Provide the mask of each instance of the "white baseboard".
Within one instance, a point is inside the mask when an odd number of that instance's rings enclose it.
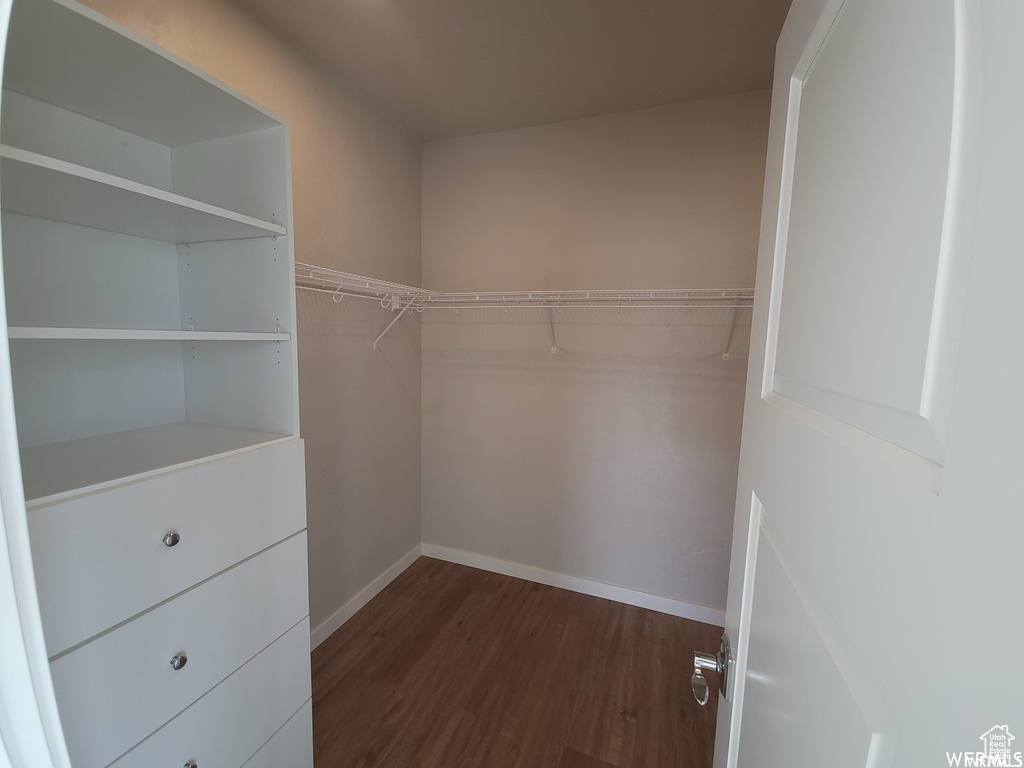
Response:
[[[311,632],[311,648],[316,648],[413,563],[421,555],[585,594],[718,626],[724,626],[726,612],[640,591],[546,570],[531,566],[432,544],[422,543],[414,547]]]
[[[674,599],[555,572],[517,563],[432,544],[424,543],[420,546],[422,555],[576,592],[648,609],[717,626],[723,626],[725,622],[725,611],[688,603]]]
[[[414,562],[422,553],[422,546],[418,544],[414,547],[347,602],[337,611],[312,631],[310,641],[311,649],[314,649],[338,629]]]

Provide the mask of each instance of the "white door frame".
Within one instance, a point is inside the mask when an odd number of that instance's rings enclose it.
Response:
[[[30,548],[15,419],[3,275],[0,269],[0,523],[0,679],[0,768],[71,768],[53,690],[43,635]],[[0,0],[0,63],[4,58],[12,0]]]

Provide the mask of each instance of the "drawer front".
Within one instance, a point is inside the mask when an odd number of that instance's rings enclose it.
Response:
[[[113,764],[111,768],[177,768],[194,759],[198,768],[240,768],[311,696],[309,642],[309,623],[307,618],[191,706]]]
[[[31,511],[29,515],[30,538],[48,655],[52,657],[215,574],[305,527],[305,491],[302,441],[280,443]],[[180,537],[176,545],[168,547],[161,541],[167,532],[176,532]]]
[[[69,752],[76,768],[102,768],[134,746],[305,618],[308,614],[306,536],[303,532],[65,655],[51,663],[51,672]],[[171,658],[182,655],[187,659],[181,669],[172,668]]]
[[[312,700],[306,702],[276,734],[249,760],[244,764],[243,768],[313,768],[312,719]]]

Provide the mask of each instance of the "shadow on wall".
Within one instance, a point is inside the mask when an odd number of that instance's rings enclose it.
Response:
[[[731,365],[722,365],[732,314],[731,308],[623,308],[552,308],[550,313],[558,352],[552,355],[545,311],[541,308],[429,310],[422,313],[424,326],[428,330],[423,349],[423,364],[461,365],[485,368],[496,373],[510,369],[527,369],[625,378],[658,376],[683,377],[695,383],[704,380],[734,380],[736,359],[744,362],[749,342],[751,308],[738,308],[730,345]]]
[[[297,290],[297,308],[301,435],[306,440],[306,455],[311,625],[318,626],[420,541],[420,316],[402,317],[374,352],[372,342],[394,315],[375,301],[347,298],[336,304],[328,294]]]
[[[551,309],[559,353],[552,355],[543,309],[429,310],[423,313],[423,540],[428,542],[721,609],[725,603],[751,309],[739,309],[729,360],[722,360],[732,309],[624,309]]]

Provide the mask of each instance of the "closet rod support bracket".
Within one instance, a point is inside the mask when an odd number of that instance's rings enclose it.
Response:
[[[551,354],[557,354],[557,347],[551,314],[550,306],[546,301],[544,305],[551,346]]]
[[[378,336],[374,341],[372,347],[374,351],[378,350],[378,345],[381,340],[398,321],[415,303],[419,297],[418,296],[412,298],[391,321],[383,331]]]
[[[734,331],[737,312],[740,304],[740,299],[738,296],[734,301],[730,323],[725,348],[722,357],[723,360],[728,360],[730,355],[730,350]]]

